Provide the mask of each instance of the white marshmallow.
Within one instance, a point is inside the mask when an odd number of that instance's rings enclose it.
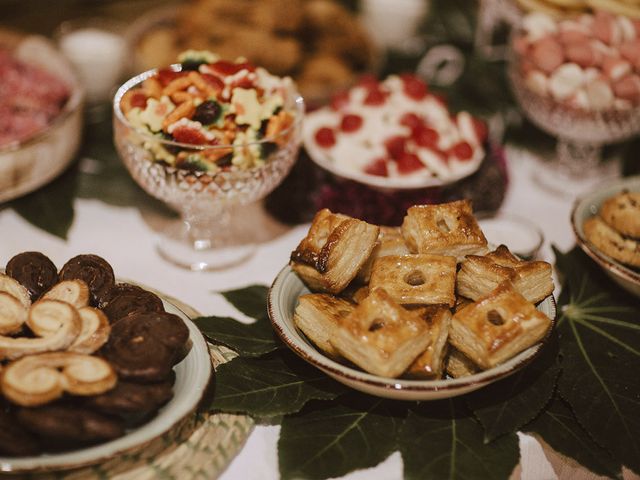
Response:
[[[553,97],[559,101],[567,99],[575,94],[584,82],[584,73],[580,66],[574,63],[566,63],[554,71],[549,80],[549,89]]]

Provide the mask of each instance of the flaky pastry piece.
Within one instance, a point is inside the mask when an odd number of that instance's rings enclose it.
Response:
[[[364,283],[369,283],[374,261],[379,258],[391,255],[407,255],[411,253],[408,248],[405,242],[399,227],[389,227],[381,226],[377,242],[367,262],[360,271],[356,279]]]
[[[71,280],[64,280],[55,284],[48,291],[43,294],[42,299],[57,300],[68,303],[78,309],[88,306],[90,301],[90,292],[88,286],[83,280],[77,279],[73,279]]]
[[[5,292],[11,295],[20,301],[20,302],[25,309],[29,308],[31,304],[30,294],[29,294],[28,290],[17,281],[11,277],[7,275],[0,273],[0,292]]]
[[[379,232],[379,227],[341,214],[335,214],[327,209],[322,209],[315,216],[308,233],[291,255],[291,267],[300,277],[311,290],[336,294],[342,291],[355,277],[369,257],[375,245]]]
[[[447,306],[437,305],[421,307],[415,310],[427,324],[429,328],[431,339],[431,343],[423,353],[418,356],[405,373],[409,377],[425,379],[432,379],[441,378],[444,366],[444,360],[447,350],[447,340],[452,316],[451,312]]]
[[[456,268],[456,257],[427,254],[400,255],[392,255],[378,258],[374,264],[369,285],[370,289],[384,288],[395,301],[401,304],[423,305],[444,304],[452,307],[455,303],[455,290]]]
[[[453,378],[459,378],[472,375],[478,373],[479,369],[471,360],[458,350],[450,345],[449,348],[445,363],[446,374]]]
[[[111,326],[107,317],[101,310],[87,306],[78,310],[82,325],[80,334],[78,336],[68,348],[68,351],[85,354],[91,354],[95,352],[108,341],[111,329]]]
[[[554,288],[551,265],[543,261],[529,261],[521,260],[514,256],[505,245],[500,245],[497,249],[484,256],[468,255],[462,263],[456,279],[456,290],[459,295],[475,300],[488,294],[504,281],[510,281],[516,290],[524,296],[528,301],[536,303],[542,300],[552,293]]]
[[[635,192],[623,191],[618,194],[604,201],[600,209],[600,216],[605,222],[622,235],[635,238],[640,240],[640,192]]]
[[[408,247],[413,253],[427,253],[454,256],[461,262],[467,254],[484,254],[487,250],[487,241],[473,214],[471,200],[461,200],[448,203],[433,205],[416,205],[409,208],[402,224],[402,233]]]
[[[17,298],[6,292],[0,291],[0,335],[12,334],[20,331],[27,318],[27,310]]]
[[[640,242],[624,237],[618,232],[612,228],[597,215],[586,220],[583,225],[584,233],[588,241],[592,243],[596,248],[612,258],[622,263],[636,267],[640,267]]]
[[[331,357],[337,359],[342,357],[330,342],[333,337],[338,324],[341,319],[349,315],[355,308],[354,304],[344,299],[336,297],[330,294],[318,293],[313,293],[300,296],[299,301],[294,312],[294,323],[318,348]]]
[[[449,334],[449,342],[483,369],[491,368],[514,356],[539,341],[546,333],[551,325],[551,320],[515,290],[511,282],[503,282],[491,293],[455,313],[453,317]]]
[[[419,354],[425,351],[431,341],[428,326],[419,313],[407,310],[395,302],[384,289],[379,288],[371,291],[370,295],[357,306],[352,313],[340,321],[331,342],[342,355],[367,372],[385,377],[397,377],[410,365]]]

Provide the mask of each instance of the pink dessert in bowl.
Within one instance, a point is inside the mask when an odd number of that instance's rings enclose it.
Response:
[[[381,82],[372,77],[363,77],[355,87],[334,97],[330,105],[306,115],[303,135],[305,147],[314,161],[322,167],[339,176],[377,187],[396,189],[422,188],[452,183],[475,172],[485,156],[486,127],[483,122],[465,111],[453,113],[439,96],[430,92],[425,82],[413,74],[391,75]]]

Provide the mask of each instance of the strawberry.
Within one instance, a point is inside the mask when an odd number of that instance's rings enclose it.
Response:
[[[406,113],[400,118],[399,123],[404,126],[408,127],[413,132],[419,127],[424,125],[424,120],[420,116],[415,113],[408,112],[410,113]]]
[[[131,107],[138,107],[145,110],[147,102],[148,98],[144,93],[140,91],[135,91],[131,97],[130,103]]]
[[[365,167],[364,172],[373,175],[386,177],[388,174],[387,163],[387,159],[383,158],[380,158],[375,160],[367,166]]]
[[[371,106],[378,106],[384,104],[388,95],[389,94],[378,88],[374,88],[369,90],[365,98],[363,104]]]
[[[196,129],[185,126],[178,126],[173,130],[172,135],[175,141],[181,143],[196,145],[201,145],[207,143],[207,139],[202,132]]]
[[[473,150],[470,144],[467,142],[462,141],[453,146],[450,150],[450,154],[456,157],[460,160],[470,160],[473,155]]]
[[[400,136],[394,136],[388,138],[384,143],[386,149],[389,155],[392,159],[396,160],[402,156],[406,151],[406,144],[407,138]]]
[[[210,85],[217,91],[221,91],[224,87],[224,83],[222,80],[215,76],[210,74],[205,73],[201,74],[201,75],[206,82]]]
[[[245,69],[251,72],[255,70],[254,66],[248,62],[236,63],[222,60],[216,62],[209,65],[209,68],[218,75],[223,77],[235,74],[244,69]]]
[[[403,83],[403,91],[408,97],[417,101],[424,99],[428,93],[428,89],[426,83],[420,78],[413,74],[404,74],[399,76]]]
[[[178,72],[173,70],[169,68],[164,68],[157,71],[156,77],[163,87],[168,85],[172,81],[177,78],[185,75],[187,72]]]
[[[363,123],[363,119],[361,116],[354,114],[345,114],[342,118],[340,127],[342,131],[347,132],[354,132],[360,129]]]
[[[335,111],[339,111],[349,104],[349,91],[344,91],[335,94],[331,99],[331,103],[330,104],[331,108]]]
[[[412,153],[404,153],[401,157],[397,159],[397,165],[399,173],[403,174],[407,174],[424,168],[424,164],[422,163],[417,155]]]
[[[473,116],[472,120],[476,135],[478,139],[478,143],[482,144],[487,140],[488,134],[488,129],[486,123],[482,120]]]
[[[421,125],[412,132],[412,137],[418,146],[423,147],[436,148],[439,140],[439,135],[437,131],[429,127]]]
[[[329,148],[335,145],[336,141],[335,135],[332,129],[327,127],[321,127],[316,131],[315,136],[315,140],[318,145],[323,148]]]

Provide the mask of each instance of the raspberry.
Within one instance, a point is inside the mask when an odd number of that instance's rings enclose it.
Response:
[[[322,127],[317,130],[315,134],[315,140],[318,145],[323,148],[329,148],[333,146],[336,142],[335,135],[332,129],[327,127]]]
[[[199,145],[206,144],[207,140],[203,133],[196,129],[185,126],[178,126],[173,130],[172,135],[175,141],[182,143],[195,145]]]
[[[424,168],[424,164],[422,163],[417,155],[412,153],[404,153],[401,157],[397,159],[397,165],[399,173],[406,174],[419,170]]]
[[[413,133],[415,129],[425,124],[424,123],[423,119],[418,115],[414,113],[405,113],[400,119],[399,123],[404,126],[409,127]]]
[[[396,160],[402,156],[406,151],[406,138],[401,136],[394,136],[388,138],[384,143],[386,149],[390,157]]]
[[[224,87],[224,83],[222,80],[215,76],[210,74],[202,73],[204,74],[201,74],[204,80],[215,89],[218,91],[222,90]]]
[[[369,90],[364,100],[364,105],[374,106],[378,106],[384,104],[386,100],[388,94],[384,92],[378,88],[373,89]]]
[[[473,154],[473,150],[469,143],[464,141],[458,143],[451,148],[450,152],[460,160],[468,160],[472,158]]]
[[[331,100],[331,108],[336,111],[342,110],[345,106],[349,104],[349,91],[343,91],[345,92],[340,92],[334,95]]]
[[[473,124],[478,140],[480,144],[484,143],[487,139],[488,133],[487,125],[483,120],[473,117]]]
[[[342,131],[347,132],[354,132],[360,129],[363,123],[363,120],[361,116],[353,114],[345,114],[342,119],[340,127]]]
[[[367,166],[365,167],[364,172],[372,175],[385,177],[388,176],[387,161],[385,158],[380,158],[375,160]]]
[[[437,131],[431,128],[425,126],[421,126],[412,131],[412,137],[416,144],[423,147],[437,148],[438,141],[439,139],[439,135]]]
[[[425,82],[421,79],[415,75],[411,74],[404,74],[400,76],[400,77],[403,82],[403,91],[408,97],[418,101],[425,98],[428,92],[427,86]]]

